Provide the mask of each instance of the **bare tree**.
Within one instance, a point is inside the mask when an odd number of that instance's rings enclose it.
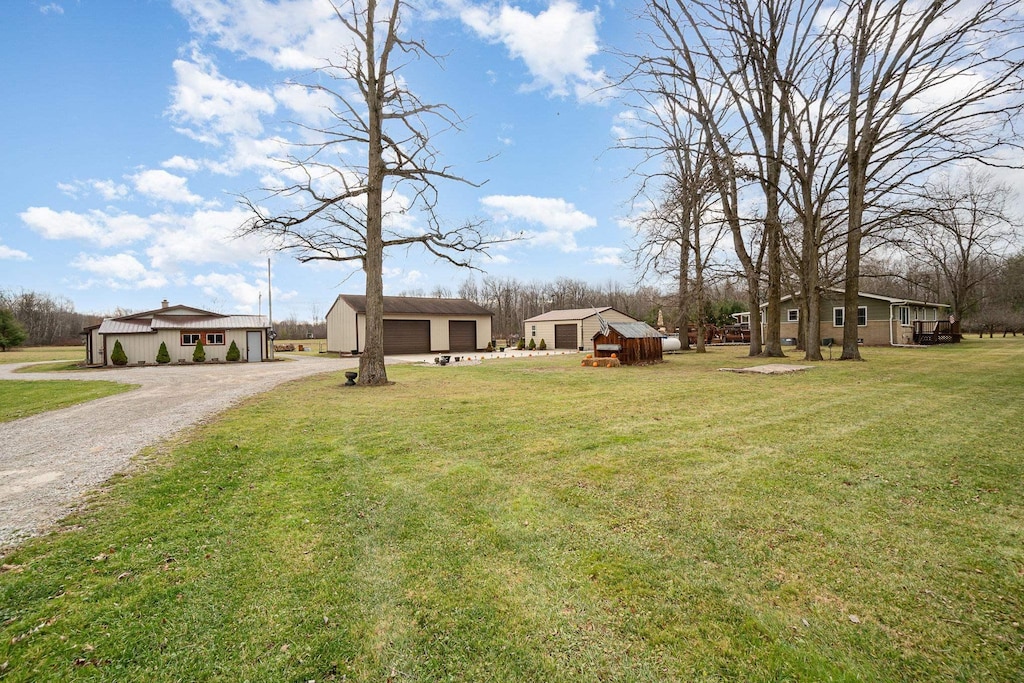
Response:
[[[901,218],[906,227],[902,242],[910,257],[940,273],[943,290],[948,294],[954,315],[961,320],[974,312],[980,302],[982,286],[993,279],[1019,236],[1008,210],[1014,193],[1008,185],[995,182],[991,174],[972,169],[958,176],[944,176],[936,181],[925,183],[923,196],[916,207]]]
[[[861,359],[857,343],[857,299],[863,236],[870,230],[872,219],[906,188],[933,169],[954,159],[974,159],[992,162],[995,154],[1008,145],[1021,148],[1012,125],[1024,106],[1024,52],[1020,6],[1016,0],[984,0],[974,4],[959,0],[938,0],[923,4],[905,0],[848,0],[839,6],[822,36],[842,57],[847,67],[847,100],[840,103],[847,122],[846,158],[848,191],[848,216],[845,267],[845,304],[843,359]]]
[[[242,199],[254,216],[242,229],[243,234],[256,233],[271,237],[279,250],[292,252],[299,261],[359,261],[366,278],[366,342],[359,366],[359,384],[367,385],[387,384],[383,350],[383,253],[390,247],[418,245],[437,258],[459,267],[473,267],[472,257],[499,240],[484,235],[476,222],[447,227],[438,215],[438,185],[443,181],[473,184],[442,164],[433,142],[439,132],[461,128],[461,120],[448,105],[422,102],[400,74],[406,60],[437,59],[423,44],[403,32],[400,18],[412,8],[401,0],[379,3],[375,0],[346,0],[333,5],[336,19],[343,26],[350,40],[314,74],[319,78],[300,85],[331,100],[330,124],[319,127],[304,126],[306,135],[316,138],[314,142],[298,145],[305,153],[286,158],[283,187],[269,188],[264,201],[281,197],[297,208],[271,212],[249,197]],[[425,223],[407,226],[407,216],[415,208]],[[360,160],[347,156],[348,149],[362,150]]]

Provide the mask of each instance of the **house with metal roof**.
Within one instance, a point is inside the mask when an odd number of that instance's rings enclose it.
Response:
[[[492,340],[492,312],[470,300],[429,297],[400,297],[384,296],[384,354],[389,355],[446,352],[474,352],[484,350]],[[328,352],[351,354],[362,353],[365,349],[366,331],[366,296],[343,294],[338,297],[326,315]]]
[[[256,362],[273,358],[268,318],[260,315],[226,315],[182,305],[171,305],[164,299],[161,308],[114,318],[104,319],[100,324],[84,328],[83,333],[86,337],[86,364],[92,366],[113,366],[110,357],[116,342],[120,342],[130,365],[154,364],[162,342],[166,345],[171,363],[190,363],[198,341],[202,341],[208,361],[223,361],[233,340],[241,354],[241,361]]]
[[[593,350],[593,337],[601,328],[600,319],[610,322],[640,322],[630,316],[609,306],[577,309],[552,310],[524,321],[524,339],[528,342],[532,338],[537,345],[543,339],[547,348],[587,351]]]

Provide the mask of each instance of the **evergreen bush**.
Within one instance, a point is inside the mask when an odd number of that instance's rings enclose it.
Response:
[[[236,342],[233,339],[226,354],[225,359],[227,361],[236,361],[240,360],[241,354]]]
[[[0,350],[6,351],[10,348],[15,347],[23,343],[27,336],[26,332],[19,322],[16,320],[12,311],[5,309],[0,309]]]
[[[122,366],[127,365],[128,359],[119,340],[116,340],[110,357],[111,361],[114,365]]]
[[[198,340],[194,351],[192,357],[193,362],[200,363],[206,361],[206,356],[204,348],[201,340]]]
[[[525,348],[526,343],[524,338],[520,338],[517,343],[516,345],[516,349],[519,350],[524,350]]]
[[[161,342],[158,352],[156,356],[156,362],[159,364],[166,364],[170,362],[170,358],[168,350],[165,342]]]
[[[542,338],[537,346],[538,350],[546,350],[547,346],[545,340]]]
[[[527,349],[531,351],[536,349],[537,347],[535,340],[531,337],[527,346]]]

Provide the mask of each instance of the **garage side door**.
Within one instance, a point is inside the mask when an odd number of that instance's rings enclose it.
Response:
[[[424,353],[430,353],[430,321],[404,320],[384,320],[384,354],[389,355]]]
[[[449,321],[449,347],[451,351],[475,351],[477,334],[476,321]]]
[[[569,349],[576,350],[578,345],[577,341],[578,337],[576,324],[565,324],[559,325],[555,324],[555,348],[560,349]]]

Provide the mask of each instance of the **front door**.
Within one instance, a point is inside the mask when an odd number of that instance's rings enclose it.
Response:
[[[249,362],[260,362],[263,360],[262,339],[262,334],[258,331],[247,331],[246,340],[247,349],[246,350],[246,360]]]

